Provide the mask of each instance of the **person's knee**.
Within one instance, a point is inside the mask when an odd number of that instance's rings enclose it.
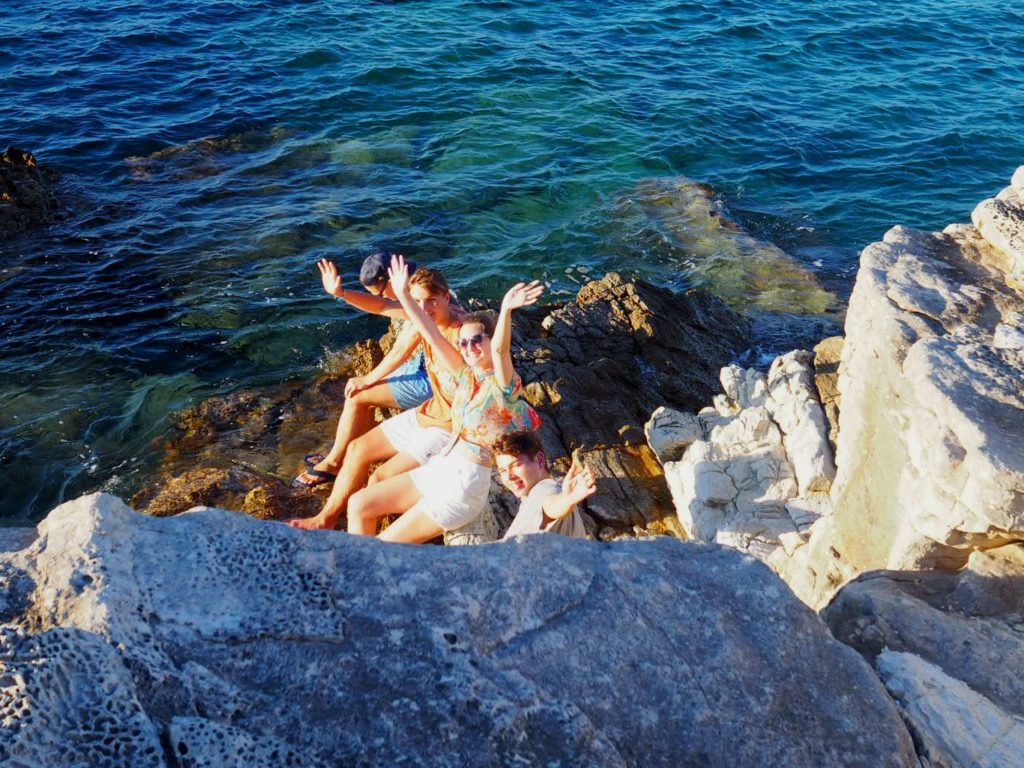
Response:
[[[364,437],[357,438],[351,442],[348,449],[348,457],[355,464],[359,466],[368,466],[372,459],[372,447],[369,441]]]
[[[365,489],[357,492],[349,499],[348,508],[347,512],[351,520],[356,520],[365,522],[374,518],[372,507],[372,502],[370,494],[366,494]]]

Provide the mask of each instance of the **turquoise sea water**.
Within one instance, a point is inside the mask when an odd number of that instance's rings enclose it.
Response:
[[[677,287],[701,283],[701,253],[687,251],[644,197],[645,179],[685,176],[712,183],[726,206],[752,233],[785,249],[843,300],[850,290],[859,250],[897,222],[930,230],[967,219],[974,204],[1001,188],[1024,157],[1024,11],[996,0],[928,0],[895,5],[870,2],[459,2],[452,0],[409,2],[16,2],[0,7],[0,144],[26,148],[63,172],[68,218],[46,230],[0,243],[0,518],[24,525],[66,498],[101,488],[128,496],[158,461],[167,413],[213,393],[314,375],[327,351],[380,328],[322,295],[313,263],[327,254],[352,275],[369,249],[388,248],[441,267],[463,292],[492,298],[513,277],[544,277],[557,297],[587,275],[617,269]]]

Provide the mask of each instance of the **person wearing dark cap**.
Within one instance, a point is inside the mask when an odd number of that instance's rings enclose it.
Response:
[[[334,480],[350,442],[369,431],[374,425],[373,410],[378,407],[405,410],[416,407],[432,397],[431,385],[425,369],[422,345],[418,333],[407,323],[399,333],[393,346],[377,366],[365,376],[351,377],[346,384],[344,405],[331,450],[326,454],[315,453],[305,456],[306,470],[292,481],[296,486],[313,487]],[[325,258],[318,263],[323,286],[326,292],[363,311],[393,318],[404,318],[404,314],[395,298],[388,281],[387,268],[390,262],[390,254],[374,253],[365,259],[360,271],[360,282],[367,292],[344,289],[336,266]]]

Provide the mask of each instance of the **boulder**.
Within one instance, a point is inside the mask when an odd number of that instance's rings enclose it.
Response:
[[[666,463],[666,474],[683,526],[699,538],[737,546],[767,560],[808,604],[822,606],[840,585],[861,573],[876,570],[963,569],[971,553],[1024,539],[1024,458],[1019,436],[1024,433],[1024,297],[1016,270],[1017,218],[1024,221],[1018,170],[1011,187],[975,211],[977,226],[952,225],[937,234],[896,227],[864,251],[847,315],[845,340],[817,348],[813,372],[806,352],[776,359],[767,377],[733,368],[722,372],[723,393],[699,413],[705,441],[693,441],[678,461]],[[681,441],[651,434],[652,443]],[[841,347],[837,381],[835,359]]]
[[[767,374],[733,365],[723,368],[720,377],[723,393],[714,397],[714,407],[704,408],[696,415],[664,408],[656,410],[645,428],[650,446],[664,465],[665,474],[681,527],[689,538],[735,547],[778,567],[777,558],[787,558],[806,541],[810,527],[830,510],[828,491],[835,472],[824,413],[816,392],[812,354],[794,351],[775,360]]]
[[[972,226],[956,225],[936,234],[896,227],[864,251],[848,314],[839,383],[843,401],[838,448],[838,474],[832,490],[836,512],[829,543],[845,576],[873,569],[962,568],[972,551],[1024,538],[1024,457],[1018,436],[1024,432],[1024,350],[1004,342],[1024,315],[1024,293],[1013,287],[1014,275],[1004,253]]]
[[[14,147],[10,147],[0,155],[0,241],[32,227],[55,222],[59,209],[55,188],[61,176],[57,171],[38,164],[32,153]]]
[[[870,660],[901,707],[929,764],[956,766],[1015,766],[1024,752],[1024,682],[1017,673],[1024,661],[1024,545],[1017,544],[973,553],[962,573],[881,571],[863,575],[843,587],[822,614],[834,635]]]
[[[664,538],[606,544],[546,535],[472,548],[407,547],[344,534],[312,534],[216,509],[161,519],[137,514],[111,496],[95,495],[64,504],[39,525],[40,538],[26,550],[0,556],[4,594],[19,596],[2,615],[0,666],[6,689],[0,704],[0,760],[10,765],[375,765],[801,766],[917,766],[911,736],[867,663],[829,635],[820,621],[763,565],[730,550]]]

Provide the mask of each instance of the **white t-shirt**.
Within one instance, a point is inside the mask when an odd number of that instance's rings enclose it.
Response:
[[[547,528],[544,527],[543,500],[550,495],[560,493],[561,483],[549,477],[537,482],[525,498],[521,501],[519,511],[502,540],[513,538],[518,535],[551,532],[573,537],[586,538],[586,530],[579,512],[575,507],[564,517],[549,524]]]

